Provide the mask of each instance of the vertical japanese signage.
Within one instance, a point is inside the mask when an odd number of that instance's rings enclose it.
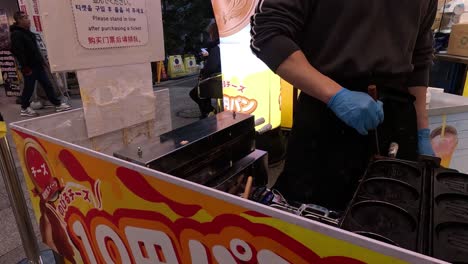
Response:
[[[42,24],[39,11],[39,7],[38,0],[18,0],[18,4],[20,11],[21,11],[29,15],[30,18],[32,23],[32,29],[33,31],[41,33],[43,30]]]
[[[21,11],[27,14],[29,14],[28,9],[26,2],[26,0],[18,0],[18,3],[20,10]]]
[[[21,11],[27,14],[28,12],[27,13],[27,9],[26,5],[21,5],[20,8]]]
[[[127,47],[142,46],[147,44],[149,39],[148,20],[146,14],[146,0],[71,0],[72,8],[79,42],[84,48],[91,49],[106,48]]]
[[[33,23],[37,32],[42,32],[42,26],[39,11],[38,0],[32,0],[33,13],[32,17]]]
[[[33,15],[39,15],[39,9],[37,0],[30,0],[32,1],[33,9]]]
[[[10,51],[10,44],[9,27],[8,16],[6,10],[0,8],[0,70],[4,83],[5,90],[7,96],[20,96],[20,91],[19,80],[16,66],[15,59]]]
[[[34,24],[37,32],[41,32],[43,31],[41,23],[40,16],[36,15],[34,15],[33,18]]]
[[[0,9],[0,50],[8,50],[10,46],[9,28],[8,17],[6,10],[2,9]]]

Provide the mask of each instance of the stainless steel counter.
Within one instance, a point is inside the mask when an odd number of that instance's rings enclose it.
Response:
[[[468,66],[468,57],[462,56],[452,55],[444,53],[439,53],[435,55],[435,58],[439,60],[448,61],[458,63],[467,64]]]
[[[455,95],[444,93],[438,94],[440,93],[432,93],[432,98],[430,103],[428,107],[429,111],[429,116],[433,116],[453,114],[468,112],[468,97],[457,96]]]

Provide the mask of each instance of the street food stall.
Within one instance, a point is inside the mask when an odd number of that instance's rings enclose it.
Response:
[[[407,249],[409,244],[386,243],[376,236],[367,238],[361,229],[354,233],[340,229],[333,219],[317,212],[317,208],[303,208],[299,211],[287,211],[254,201],[255,190],[265,182],[265,153],[254,149],[252,143],[255,123],[252,116],[227,112],[192,125],[205,127],[208,133],[196,135],[185,134],[184,128],[159,135],[148,133],[146,124],[109,134],[93,140],[79,137],[86,134],[83,110],[78,109],[71,112],[15,123],[11,127],[32,202],[44,241],[70,263],[319,263],[445,263]],[[391,211],[378,214],[378,204],[363,210],[366,214],[352,222],[366,221],[361,228],[374,229],[373,225],[381,230],[405,236],[404,231],[419,232],[419,222],[397,223],[389,218],[397,206],[388,206]],[[216,160],[211,153],[229,156],[227,168],[222,162],[209,162],[208,171],[203,174],[187,177],[184,164],[203,161],[210,157]],[[241,149],[233,153],[200,151],[204,158],[196,160],[192,149],[201,143],[207,150],[220,149],[216,146],[229,146],[230,150]],[[174,176],[152,169],[167,163],[174,164]],[[254,177],[251,194],[244,195],[250,176]],[[120,158],[112,156],[113,149],[125,149],[116,151]],[[243,157],[235,157],[234,153],[249,153]],[[243,126],[251,127],[243,133],[238,129]],[[462,244],[455,244],[456,248],[463,249]],[[439,242],[449,247],[453,244]],[[208,175],[209,180],[199,176]]]
[[[149,62],[163,59],[160,2],[146,0],[102,1],[96,8],[91,0],[71,0],[72,4],[39,0],[51,66],[54,71],[77,70],[85,108],[15,123],[10,125],[30,197],[44,242],[69,263],[360,263],[468,263],[467,237],[468,221],[466,217],[468,176],[451,169],[440,168],[437,160],[427,158],[414,163],[383,157],[372,161],[347,211],[342,214],[314,205],[293,205],[278,200],[279,195],[268,189],[267,153],[256,148],[255,136],[266,127],[280,127],[280,114],[272,115],[270,111],[279,111],[280,79],[263,67],[257,76],[227,76],[225,108],[231,110],[175,130],[170,125],[170,102],[168,90],[152,91]],[[450,150],[454,143],[452,126],[457,128],[458,142],[463,129],[451,115],[466,108],[452,107],[450,99],[444,107],[435,98],[432,107],[434,142],[440,142],[441,151]],[[213,1],[215,11],[235,8],[239,17],[227,34],[244,33],[256,1],[221,1]],[[253,86],[263,86],[266,80],[272,87],[265,103],[255,101],[263,113],[258,114],[248,108],[255,99]],[[439,116],[447,116],[445,123],[438,129]],[[451,162],[456,162],[458,154],[454,154]]]

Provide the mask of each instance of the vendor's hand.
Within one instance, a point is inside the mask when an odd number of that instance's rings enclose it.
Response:
[[[430,130],[428,129],[420,129],[418,132],[418,151],[420,155],[433,156],[435,156],[435,154],[432,147],[430,136]]]
[[[369,130],[372,130],[376,128],[383,122],[384,118],[383,103],[375,100],[365,93],[351,91],[343,87],[338,93],[334,95],[328,103],[328,107],[347,125],[354,128],[362,135],[367,135]]]
[[[25,68],[22,68],[22,72],[24,76],[29,76],[33,74],[31,73],[33,73],[31,68],[27,67],[23,67]]]
[[[206,51],[202,51],[201,53],[203,57],[208,57],[209,55],[210,54]]]

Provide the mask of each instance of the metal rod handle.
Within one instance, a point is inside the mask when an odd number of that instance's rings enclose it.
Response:
[[[377,89],[376,85],[369,85],[368,88],[368,93],[373,99],[377,101],[378,100]]]
[[[0,170],[3,178],[10,202],[16,221],[22,242],[26,256],[30,264],[43,264],[42,260],[40,256],[39,248],[30,217],[28,208],[25,200],[24,195],[18,175],[15,164],[6,135],[5,137],[0,138]]]
[[[368,94],[376,101],[378,101],[378,97],[377,86],[375,85],[369,85],[368,88]],[[376,127],[375,131],[371,132],[374,134],[375,140],[375,145],[377,153],[377,155],[381,156],[380,147],[380,142],[378,133],[378,129]]]

